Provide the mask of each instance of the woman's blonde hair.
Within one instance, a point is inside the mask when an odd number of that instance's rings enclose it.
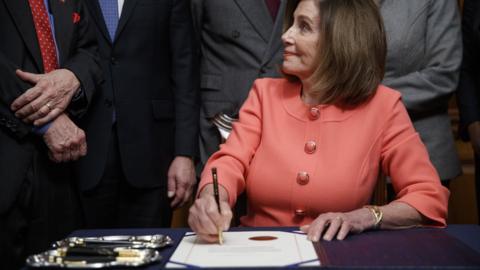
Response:
[[[313,62],[315,67],[311,79],[314,90],[313,94],[317,94],[323,103],[332,104],[348,107],[354,107],[367,101],[375,92],[383,78],[385,66],[386,52],[386,40],[382,17],[379,12],[378,7],[373,0],[313,0],[318,8],[320,19],[320,35],[317,54]],[[284,24],[284,31],[288,30],[293,23],[295,10],[301,0],[288,0]],[[291,80],[299,80],[294,76],[286,74],[287,78]]]

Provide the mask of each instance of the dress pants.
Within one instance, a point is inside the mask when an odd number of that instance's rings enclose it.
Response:
[[[117,132],[115,125],[113,125],[105,171],[98,185],[92,189],[82,192],[82,202],[86,224],[87,228],[125,228],[166,227],[170,227],[172,214],[170,206],[170,201],[167,197],[167,192],[166,187],[150,188],[139,188],[135,187],[128,182],[123,171],[118,144]],[[163,179],[159,178],[158,181],[166,181],[166,174]]]
[[[29,255],[43,251],[49,248],[53,242],[64,238],[74,230],[81,227],[81,213],[78,194],[75,189],[75,185],[71,179],[71,172],[68,164],[55,164],[49,160],[45,149],[35,153],[30,167],[27,172],[19,192],[13,205],[6,213],[2,213],[0,217],[0,269],[18,269],[25,264],[25,258]]]

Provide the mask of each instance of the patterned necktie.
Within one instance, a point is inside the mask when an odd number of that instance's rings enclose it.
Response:
[[[33,19],[41,53],[44,70],[44,73],[47,73],[58,68],[57,55],[56,49],[50,24],[47,12],[45,5],[44,0],[28,0],[33,17]]]
[[[276,18],[280,4],[280,0],[265,0],[265,1],[270,13],[273,20],[274,22],[276,19]]]
[[[99,2],[104,19],[105,22],[110,36],[112,42],[114,40],[117,27],[119,19],[118,8],[118,0],[99,0]]]

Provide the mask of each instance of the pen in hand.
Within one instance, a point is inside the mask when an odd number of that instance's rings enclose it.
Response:
[[[217,171],[216,167],[211,168],[213,181],[214,196],[218,209],[218,211],[221,215],[220,199],[219,195],[218,180],[217,175]],[[218,242],[220,245],[223,244],[223,234],[221,226],[219,226],[218,229]]]

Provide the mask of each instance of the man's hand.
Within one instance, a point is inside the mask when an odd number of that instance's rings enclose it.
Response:
[[[169,168],[168,175],[168,197],[173,199],[170,205],[175,208],[180,207],[186,203],[189,199],[193,191],[193,187],[196,182],[195,171],[193,161],[190,157],[177,156],[172,162]]]
[[[22,95],[15,100],[11,105],[11,109],[15,111],[15,115],[27,123],[32,123],[37,126],[50,122],[61,114],[66,109],[75,93],[80,88],[80,83],[74,74],[70,70],[64,69],[58,69],[45,74],[36,74],[17,70],[16,73],[19,78],[33,85],[33,87],[29,89]]]
[[[50,159],[55,162],[65,162],[75,160],[86,155],[87,151],[86,137],[84,131],[76,126],[69,118],[66,114],[62,114],[56,118],[43,136],[44,140],[50,151],[49,152]]]

